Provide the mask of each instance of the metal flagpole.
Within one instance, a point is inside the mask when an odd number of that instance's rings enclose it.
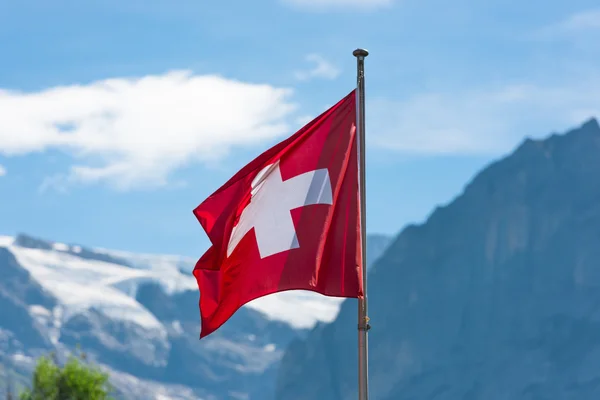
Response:
[[[365,98],[364,59],[369,54],[367,50],[363,49],[357,49],[352,53],[357,59],[357,89],[356,96],[357,118],[358,143],[360,178],[359,177],[360,195],[360,202],[362,262],[363,268],[362,273],[364,298],[358,300],[358,380],[359,400],[368,400],[368,330],[370,329],[367,304],[367,278],[366,257],[367,253],[366,242],[366,186],[365,127]]]

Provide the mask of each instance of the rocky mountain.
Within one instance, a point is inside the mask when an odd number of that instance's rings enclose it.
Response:
[[[337,314],[341,300],[304,292],[286,292],[259,299],[240,309],[229,322],[212,335],[199,341],[198,289],[191,273],[195,260],[176,256],[146,255],[100,249],[91,249],[20,235],[16,237],[0,237],[0,393],[4,393],[4,386],[9,383],[15,386],[26,384],[37,357],[54,351],[61,361],[77,348],[81,348],[91,360],[108,371],[122,398],[140,399],[268,400],[272,398],[278,362],[290,341],[302,337],[315,323],[332,321]],[[372,255],[382,251],[386,237],[375,236]]]
[[[511,154],[482,170],[456,199],[446,206],[437,208],[423,225],[407,226],[375,263],[369,280],[370,315],[372,326],[370,333],[370,391],[372,400],[524,400],[561,399],[594,400],[600,398],[600,127],[594,119],[574,130],[542,140],[526,140]],[[342,400],[357,399],[356,302],[346,300],[334,323],[316,326],[306,338],[292,342],[282,360],[276,390],[276,400]]]

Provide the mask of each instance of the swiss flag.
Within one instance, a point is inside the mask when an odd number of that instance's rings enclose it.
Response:
[[[215,331],[247,302],[272,293],[289,290],[309,290],[329,296],[356,298],[363,297],[359,201],[355,90],[292,136],[268,150],[247,165],[195,209],[194,213],[213,244],[197,263],[194,272],[200,290],[201,338]]]

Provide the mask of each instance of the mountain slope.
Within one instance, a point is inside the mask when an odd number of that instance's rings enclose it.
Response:
[[[109,371],[112,380],[124,397],[130,399],[269,399],[274,390],[276,367],[288,342],[301,336],[318,321],[331,321],[337,313],[341,301],[303,292],[288,292],[266,297],[243,307],[220,330],[199,342],[199,295],[196,283],[191,273],[195,260],[177,256],[145,255],[102,249],[87,249],[77,245],[67,245],[20,235],[15,238],[0,236],[0,270],[3,275],[0,286],[0,362],[21,382],[31,371],[37,356],[53,351],[62,359],[80,345],[88,357]],[[378,245],[384,239],[377,237]]]
[[[575,130],[540,141],[527,140],[511,155],[491,165],[479,174],[450,205],[436,209],[424,225],[406,227],[379,260],[370,276],[370,315],[373,328],[370,333],[370,387],[372,400],[566,399],[591,400],[600,397],[600,232],[600,128],[594,119]],[[343,400],[356,398],[356,303],[347,300],[334,323],[316,327],[305,340],[295,341],[285,353],[279,373],[276,396],[278,400]]]

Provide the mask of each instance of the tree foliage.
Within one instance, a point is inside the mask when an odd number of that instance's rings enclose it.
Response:
[[[79,358],[71,356],[61,368],[52,357],[43,357],[39,358],[33,375],[31,388],[27,389],[20,394],[20,400],[109,400],[112,388],[108,380],[108,375],[96,368],[88,365],[84,362],[84,357]]]

